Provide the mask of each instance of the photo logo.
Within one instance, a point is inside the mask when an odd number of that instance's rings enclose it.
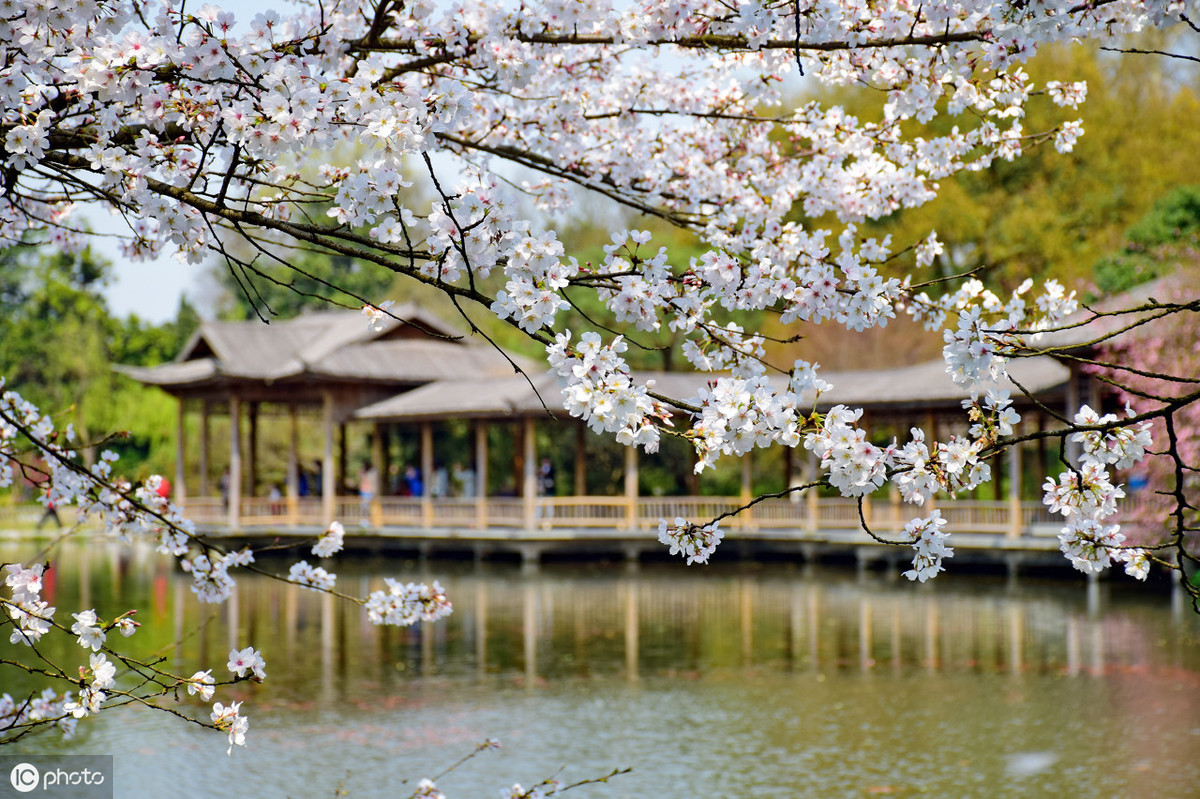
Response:
[[[34,790],[39,786],[40,778],[39,770],[34,766],[24,762],[18,764],[11,769],[9,778],[11,784],[15,790],[21,793],[27,793]]]

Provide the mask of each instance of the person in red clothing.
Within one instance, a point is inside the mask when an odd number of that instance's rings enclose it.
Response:
[[[166,477],[161,477],[159,485],[156,492],[161,498],[166,499],[170,497],[171,485]]]
[[[45,503],[45,509],[44,513],[35,526],[35,530],[40,531],[45,522],[52,520],[58,529],[61,529],[63,525],[57,513],[55,504],[52,500]]]

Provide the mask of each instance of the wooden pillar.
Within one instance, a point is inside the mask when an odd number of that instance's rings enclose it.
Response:
[[[336,506],[336,500],[334,450],[334,399],[332,391],[327,389],[323,393],[323,436],[324,440],[322,470],[322,512],[323,524],[327,526],[334,521]]]
[[[522,420],[522,453],[523,467],[522,494],[525,525],[526,529],[533,529],[536,524],[536,517],[538,505],[537,474],[538,466],[536,448],[536,422],[531,416]]]
[[[782,455],[783,459],[783,470],[784,484],[785,488],[792,488],[795,484],[795,450],[792,446],[784,447]],[[795,492],[789,495],[789,500],[793,502],[797,501],[799,497]]]
[[[288,523],[293,525],[298,522],[299,461],[298,454],[298,417],[296,404],[291,402],[288,406],[289,430],[289,444],[286,483],[286,492]]]
[[[1079,370],[1077,366],[1069,363],[1070,371],[1065,411],[1065,415],[1069,423],[1073,421],[1080,408],[1081,403],[1079,379]],[[1077,466],[1079,462],[1079,457],[1081,450],[1081,442],[1072,441],[1069,435],[1066,442],[1066,456],[1071,466]]]
[[[1035,473],[1038,477],[1037,486],[1044,486],[1047,476],[1047,458],[1046,439],[1039,436],[1036,440],[1036,447],[1037,465]],[[1045,427],[1043,415],[1040,410],[1035,410],[1034,414],[1036,430],[1039,433],[1043,432]]]
[[[392,427],[391,423],[384,423],[378,428],[381,436],[382,462],[382,470],[379,474],[379,481],[377,487],[377,493],[381,496],[392,494],[390,474],[392,465],[391,456],[391,433]]]
[[[1101,389],[1099,381],[1089,374],[1081,371],[1081,379],[1086,385],[1087,404],[1099,415],[1102,410],[1102,402]]]
[[[864,519],[866,527],[870,528],[872,532],[876,532],[874,529],[874,519],[873,504],[870,497],[870,493],[867,493],[862,496],[862,520],[860,520],[860,525]]]
[[[433,437],[432,422],[423,420],[420,424],[420,452],[422,487],[422,526],[431,528],[433,520],[432,493],[433,467],[434,456],[433,451]]]
[[[346,424],[343,422],[338,424],[338,449],[337,466],[336,493],[340,495],[345,490],[347,470],[347,452],[348,448],[347,441],[347,433]]]
[[[1023,470],[1021,444],[1013,444],[1008,450],[1008,477],[1009,481],[1008,492],[1010,520],[1007,534],[1009,538],[1019,538],[1023,531],[1023,513],[1021,493]]]
[[[587,488],[586,461],[586,440],[587,428],[586,423],[580,422],[575,425],[574,481],[573,491],[576,496],[586,496],[588,492]]]
[[[383,519],[381,495],[383,494],[383,486],[386,480],[386,471],[384,441],[384,433],[385,425],[381,422],[375,422],[373,430],[371,454],[372,460],[372,468],[375,474],[374,494],[371,499],[370,512],[372,525],[376,530],[382,527]]]
[[[806,529],[810,532],[816,532],[819,527],[819,519],[820,509],[818,488],[814,486],[806,490],[807,516]],[[808,456],[808,483],[814,483],[818,479],[820,463],[815,453],[810,452]]]
[[[248,447],[247,460],[249,481],[248,486],[248,493],[250,497],[258,496],[258,464],[257,460],[258,446],[258,420],[259,402],[249,402],[249,416]]]
[[[242,491],[241,480],[242,465],[241,460],[240,437],[240,402],[237,396],[233,395],[229,400],[230,434],[230,459],[227,489],[228,515],[228,524],[231,529],[238,529],[240,516],[240,503]]]
[[[751,450],[741,457],[741,468],[740,501],[743,506],[749,503],[753,495],[752,481],[753,465],[753,451]],[[740,513],[740,526],[744,529],[750,530],[757,529],[752,508],[747,508]]]
[[[482,419],[475,422],[475,451],[476,497],[476,526],[482,529],[487,527],[487,523],[488,451],[488,426]]]
[[[624,491],[626,528],[631,530],[637,528],[638,495],[639,485],[637,448],[631,445],[625,448],[624,463]]]
[[[210,495],[209,476],[210,412],[210,400],[204,399],[201,404],[201,420],[199,464],[199,495],[206,497]]]
[[[905,523],[901,494],[894,482],[889,481],[888,486],[891,523],[890,524],[890,531],[893,536],[898,536],[903,529]]]
[[[874,528],[874,519],[871,496],[871,492],[869,491],[862,496],[862,516],[868,527]],[[865,439],[869,444],[872,438],[868,429],[870,418],[868,411],[864,410],[859,421],[859,426],[865,433]]]
[[[176,433],[177,444],[175,468],[174,493],[175,502],[181,509],[186,505],[185,466],[185,454],[186,450],[185,429],[186,399],[182,397],[178,397]]]

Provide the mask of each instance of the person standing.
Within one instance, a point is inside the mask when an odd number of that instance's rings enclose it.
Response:
[[[553,465],[550,459],[547,457],[542,459],[538,472],[537,489],[539,494],[543,496],[553,496],[555,488],[555,474]]]
[[[377,489],[377,475],[375,470],[372,466],[364,465],[359,474],[359,482],[360,510],[362,517],[362,524],[366,526],[371,516],[371,504]]]

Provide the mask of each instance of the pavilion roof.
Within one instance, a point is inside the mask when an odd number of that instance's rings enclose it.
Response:
[[[1121,313],[1092,319],[1093,311],[1102,314],[1127,311],[1153,301],[1167,302],[1192,301],[1200,295],[1196,287],[1197,273],[1196,264],[1184,264],[1170,274],[1136,285],[1119,294],[1102,296],[1088,308],[1082,308],[1067,319],[1060,328],[1029,339],[1031,350],[1046,352],[1070,352],[1088,349],[1098,340],[1105,339],[1105,345],[1119,345],[1125,342],[1131,330],[1136,330],[1135,322],[1148,316],[1147,312]]]
[[[561,404],[560,390],[563,383],[551,371],[504,377],[439,380],[360,409],[355,415],[358,419],[416,421],[452,418],[516,418],[550,413],[561,418],[567,415]],[[835,387],[821,396],[820,407],[842,404],[860,407],[897,410],[924,407],[957,407],[967,392],[953,383],[942,360],[891,369],[824,372],[820,375]],[[1068,368],[1049,356],[1015,360],[1008,365],[1012,377],[1033,394],[1042,394],[1063,388],[1071,376]],[[633,379],[640,384],[653,379],[655,393],[687,399],[714,374],[687,372],[636,372]],[[1014,383],[1007,381],[998,387],[1008,389],[1016,400],[1020,392]]]
[[[545,414],[547,409],[560,416],[566,415],[559,401],[560,378],[550,372],[488,378],[478,377],[443,380],[430,383],[365,407],[356,412],[355,418],[371,420],[431,420],[453,418],[498,418]],[[539,394],[545,401],[545,408],[538,399]]]
[[[414,385],[465,375],[494,375],[512,369],[506,358],[491,347],[465,341],[458,330],[412,303],[390,311],[396,318],[385,318],[379,330],[371,330],[361,313],[354,311],[320,311],[265,324],[260,321],[204,321],[174,362],[151,367],[119,366],[117,370],[143,383],[179,390],[233,382],[266,384],[302,379],[312,382],[325,381]]]
[[[969,394],[964,388],[954,383],[943,360],[939,359],[909,366],[886,369],[822,373],[821,377],[833,384],[833,388],[822,394],[820,405],[824,407],[840,404],[857,407],[905,408],[923,406],[957,406]],[[1032,394],[1044,394],[1066,386],[1070,378],[1070,369],[1050,355],[1010,360],[1007,369],[1013,380],[1000,381],[995,388],[1008,390],[1016,402],[1021,393],[1018,383]]]

